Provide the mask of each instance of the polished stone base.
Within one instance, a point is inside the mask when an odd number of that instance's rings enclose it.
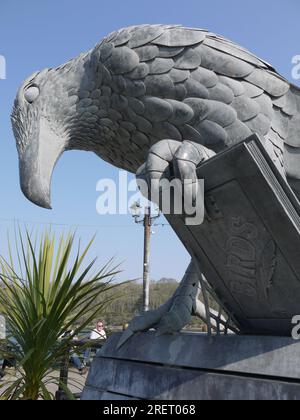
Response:
[[[120,400],[141,399],[172,400],[300,400],[300,343],[288,338],[273,337],[229,336],[219,336],[209,337],[205,335],[182,333],[176,335],[156,337],[154,332],[137,334],[118,351],[117,344],[120,338],[120,334],[113,335],[94,360],[87,380],[82,399],[87,400]]]

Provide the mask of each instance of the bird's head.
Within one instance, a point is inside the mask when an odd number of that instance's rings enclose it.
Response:
[[[18,92],[15,101],[12,114],[12,124],[17,146],[19,157],[20,181],[22,191],[29,200],[40,206],[47,208],[51,208],[50,203],[50,186],[53,169],[58,159],[67,147],[68,141],[68,133],[60,115],[63,111],[65,99],[62,87],[55,78],[55,73],[51,70],[46,69],[32,75],[23,83]]]
[[[32,202],[44,208],[51,208],[50,197],[50,189],[53,170],[59,158],[65,150],[79,148],[75,146],[76,141],[80,144],[76,135],[83,131],[78,114],[78,107],[80,100],[78,94],[83,75],[87,71],[83,68],[84,60],[81,56],[78,61],[68,63],[63,66],[53,69],[48,69],[35,73],[26,80],[19,89],[15,100],[11,119],[19,156],[20,182],[23,193]]]

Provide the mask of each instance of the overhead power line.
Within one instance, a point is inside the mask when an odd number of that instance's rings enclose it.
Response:
[[[135,228],[135,226],[131,224],[132,225],[120,225],[116,224],[110,225],[112,224],[106,225],[94,224],[66,223],[47,222],[43,221],[32,221],[21,219],[16,218],[12,219],[8,218],[1,218],[0,216],[0,223],[8,223],[19,224],[42,225],[58,227],[82,228],[95,228],[99,229],[128,228]],[[157,223],[153,226],[160,227],[170,226],[169,224],[165,223]]]

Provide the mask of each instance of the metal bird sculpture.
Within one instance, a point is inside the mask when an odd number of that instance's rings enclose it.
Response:
[[[128,28],[112,33],[91,50],[57,68],[43,70],[30,76],[19,89],[12,113],[12,122],[19,155],[21,189],[28,199],[40,206],[50,208],[50,185],[53,169],[60,155],[66,150],[79,149],[93,152],[106,161],[118,167],[140,175],[149,180],[160,177],[171,163],[181,178],[193,176],[196,166],[202,161],[244,140],[255,132],[265,139],[265,147],[284,178],[289,181],[297,193],[300,176],[300,90],[282,77],[268,64],[238,45],[208,31],[177,26],[155,25],[144,25]],[[178,331],[188,322],[192,312],[204,317],[204,307],[198,299],[199,274],[192,261],[175,296],[162,307],[135,319],[131,324],[123,341],[133,333],[155,327],[161,333]]]

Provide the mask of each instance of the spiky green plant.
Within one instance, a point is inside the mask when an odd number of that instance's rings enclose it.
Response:
[[[47,388],[50,382],[58,382],[57,375],[54,375],[54,367],[65,353],[72,339],[77,335],[98,316],[109,302],[99,303],[98,297],[103,293],[116,286],[111,281],[118,272],[112,266],[111,261],[100,270],[92,273],[96,259],[83,267],[84,260],[93,242],[94,237],[85,248],[81,251],[79,242],[78,248],[74,250],[74,234],[63,236],[57,241],[54,235],[50,232],[45,233],[33,241],[27,230],[22,234],[20,230],[16,236],[16,250],[14,255],[9,244],[10,255],[7,259],[1,258],[0,267],[0,278],[2,282],[0,289],[0,305],[5,316],[11,337],[0,348],[4,357],[7,352],[15,358],[19,374],[19,378],[10,383],[2,393],[2,399],[53,399]],[[66,339],[61,340],[60,336],[73,328],[73,334]],[[13,262],[17,260],[17,267]]]

